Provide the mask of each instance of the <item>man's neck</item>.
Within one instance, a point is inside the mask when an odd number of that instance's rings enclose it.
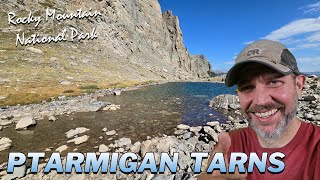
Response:
[[[301,121],[295,117],[288,125],[286,129],[277,140],[271,142],[263,139],[258,135],[258,139],[259,143],[262,148],[279,148],[283,147],[289,143],[294,137],[297,133],[300,127],[301,123]]]

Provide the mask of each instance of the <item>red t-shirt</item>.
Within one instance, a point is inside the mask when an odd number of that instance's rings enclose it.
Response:
[[[232,152],[243,152],[247,155],[249,160],[250,152],[255,152],[261,158],[262,153],[264,152],[268,153],[266,172],[262,175],[254,165],[253,172],[248,174],[247,179],[253,179],[288,180],[296,179],[297,180],[305,180],[307,179],[320,180],[320,128],[310,123],[302,122],[300,127],[297,133],[294,137],[288,144],[281,148],[262,148],[258,142],[257,135],[253,129],[249,127],[229,132],[231,139],[231,145],[229,153]],[[280,160],[285,163],[284,171],[278,174],[274,174],[270,173],[267,169],[269,165],[268,160],[270,155],[275,152],[281,152],[285,154],[285,158]]]

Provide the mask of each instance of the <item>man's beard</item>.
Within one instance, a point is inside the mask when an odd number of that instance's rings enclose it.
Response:
[[[298,101],[298,94],[296,93],[294,97],[294,103],[291,109],[290,109],[286,112],[285,113],[285,108],[280,108],[279,110],[281,114],[281,120],[274,131],[265,131],[259,128],[247,113],[246,115],[249,121],[249,124],[261,138],[270,143],[272,143],[280,137],[286,130],[289,124],[293,119],[295,116],[297,111]],[[284,107],[282,104],[278,103],[274,103],[263,107],[256,106],[251,109],[263,109],[270,110],[275,108]],[[251,110],[248,111],[251,112]]]

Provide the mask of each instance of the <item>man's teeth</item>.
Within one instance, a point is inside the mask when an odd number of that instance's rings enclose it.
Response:
[[[274,114],[278,111],[277,109],[273,109],[267,112],[261,113],[256,112],[255,115],[256,115],[261,118],[265,118]]]

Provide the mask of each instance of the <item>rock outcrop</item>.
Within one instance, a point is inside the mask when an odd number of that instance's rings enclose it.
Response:
[[[193,70],[194,76],[195,76],[201,79],[204,79],[213,77],[215,74],[215,72],[214,74],[211,68],[211,65],[207,59],[204,55],[191,55],[191,69]]]
[[[299,99],[298,114],[297,116],[306,121],[308,121],[317,125],[320,126],[320,82],[319,77],[313,76],[311,76],[306,79],[306,84],[303,89],[302,93],[302,97]]]
[[[239,97],[235,95],[225,94],[214,97],[209,104],[211,107],[218,108],[226,109],[230,108],[235,109],[241,108],[240,107]]]

